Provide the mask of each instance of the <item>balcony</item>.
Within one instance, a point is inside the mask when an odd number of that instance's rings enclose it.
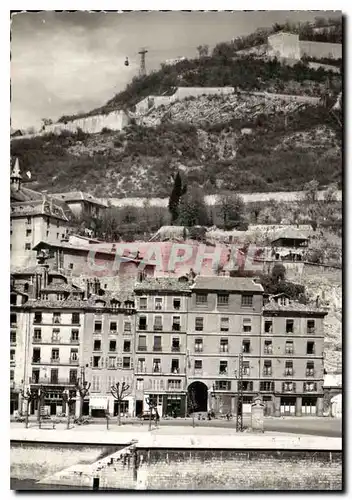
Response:
[[[139,324],[138,326],[138,330],[145,331],[147,330],[147,325],[145,324]]]
[[[32,364],[40,364],[41,362],[41,358],[32,358]]]
[[[219,352],[225,354],[227,354],[229,351],[228,347],[220,347],[220,348]]]
[[[53,344],[57,344],[61,343],[61,337],[51,337],[51,343]]]
[[[29,379],[29,383],[33,385],[46,385],[44,386],[53,385],[51,386],[58,385],[63,386],[70,385],[74,386],[76,384],[76,380],[71,379],[67,378],[56,378],[54,379],[42,377],[30,377]]]
[[[70,342],[71,344],[75,345],[79,345],[79,339],[72,339],[71,337]]]
[[[154,331],[162,331],[163,329],[162,325],[154,325]]]
[[[42,338],[41,337],[39,338],[32,337],[32,341],[33,345],[35,343],[40,343],[42,342]]]
[[[172,331],[179,331],[181,330],[181,326],[178,324],[173,324],[172,327]]]
[[[265,349],[264,347],[264,354],[271,355],[273,351],[272,352],[272,348],[268,349],[270,348]]]
[[[311,328],[307,328],[307,334],[309,335],[313,335],[317,332],[316,331],[315,327]]]
[[[172,369],[171,367],[170,374],[175,375],[180,374],[180,368],[176,368]]]
[[[56,358],[50,358],[50,363],[55,364],[60,364],[60,358],[58,357]]]
[[[137,347],[137,351],[147,351],[147,346],[143,345],[141,345]]]
[[[180,346],[172,346],[171,349],[172,352],[180,352]]]
[[[42,318],[34,318],[33,324],[36,325],[41,325],[43,323]]]
[[[136,373],[140,374],[141,373],[146,373],[147,371],[145,366],[139,366],[137,365]]]
[[[284,374],[286,376],[293,376],[294,372],[292,368],[287,368],[289,369],[285,369]]]
[[[314,377],[314,369],[307,369],[306,372],[306,376],[313,377]]]
[[[283,388],[282,391],[284,393],[292,393],[292,394],[296,392],[296,391],[295,387],[286,387],[288,388]]]
[[[74,359],[70,358],[69,361],[70,365],[77,365],[77,366],[79,365],[79,361],[78,359]]]
[[[162,352],[162,346],[153,346],[153,351],[156,352]]]
[[[263,370],[263,376],[272,376],[272,370],[271,368],[269,369]]]

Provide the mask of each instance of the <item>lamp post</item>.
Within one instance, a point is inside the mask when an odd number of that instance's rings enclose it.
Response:
[[[26,402],[26,410],[25,423],[25,427],[28,428],[29,410],[29,406],[31,402],[32,401],[36,398],[35,394],[27,387],[26,389],[20,389],[20,393],[23,400],[24,399]]]
[[[65,402],[67,410],[67,429],[71,428],[70,427],[70,406],[73,402],[75,398],[73,396],[68,389],[67,389],[62,392],[62,400]]]

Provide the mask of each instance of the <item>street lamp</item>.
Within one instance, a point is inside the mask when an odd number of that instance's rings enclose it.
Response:
[[[75,399],[68,389],[67,389],[62,392],[62,398],[63,402],[65,402],[67,410],[67,429],[69,429],[70,425],[70,406],[73,402]]]

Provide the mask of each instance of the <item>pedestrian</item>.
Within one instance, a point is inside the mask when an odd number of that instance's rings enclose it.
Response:
[[[156,425],[157,427],[160,420],[160,417],[158,412],[156,409],[156,414],[155,418],[156,422]]]

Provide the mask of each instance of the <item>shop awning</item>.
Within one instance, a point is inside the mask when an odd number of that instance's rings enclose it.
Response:
[[[106,397],[90,397],[89,404],[90,408],[93,409],[101,409],[106,410],[108,406],[108,398]]]

